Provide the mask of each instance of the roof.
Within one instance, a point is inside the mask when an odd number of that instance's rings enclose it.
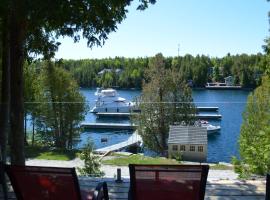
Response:
[[[189,126],[173,125],[175,126],[170,126],[169,136],[168,140],[168,144],[203,144],[207,145],[207,128],[205,127]]]

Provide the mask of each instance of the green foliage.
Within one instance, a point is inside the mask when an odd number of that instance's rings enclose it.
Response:
[[[96,176],[94,177],[104,176],[104,172],[103,172],[100,170],[101,164],[99,160],[99,157],[93,154],[93,144],[91,143],[87,143],[82,150],[82,152],[80,155],[80,160],[81,158],[84,162],[84,167],[82,168],[78,168],[80,174],[86,176]]]
[[[264,56],[260,54],[254,55],[249,55],[244,54],[240,55],[228,55],[222,58],[210,58],[203,55],[194,57],[190,55],[186,55],[182,57],[170,57],[164,58],[164,65],[166,69],[177,69],[177,75],[187,82],[192,80],[194,87],[203,87],[207,82],[216,81],[223,82],[225,77],[229,76],[233,76],[236,84],[241,84],[245,87],[254,87],[260,83],[260,77],[265,70],[263,60],[264,60]],[[96,59],[72,60],[62,60],[64,68],[71,72],[72,75],[81,87],[111,87],[116,86],[122,88],[142,88],[142,82],[146,71],[152,58],[130,58],[117,57],[113,58]],[[111,69],[113,72],[107,72],[101,75],[97,74],[104,69]],[[121,69],[121,73],[115,73],[115,69]]]
[[[171,70],[166,68],[165,60],[162,54],[158,54],[150,60],[149,67],[145,72],[145,81],[143,87],[142,95],[137,99],[138,105],[141,111],[140,114],[135,116],[133,120],[138,124],[138,129],[139,133],[142,137],[144,145],[148,148],[162,154],[167,150],[167,142],[169,129],[169,125],[172,125],[176,123],[180,123],[193,124],[195,119],[194,118],[195,110],[192,102],[191,91],[182,80],[176,68]]]
[[[38,134],[41,140],[47,145],[62,148],[72,149],[76,138],[80,135],[80,130],[79,124],[83,119],[88,107],[86,106],[84,97],[79,93],[79,88],[68,72],[57,65],[50,62],[44,62],[41,70],[36,79],[38,90],[33,94],[34,98],[37,103],[34,103],[35,109],[34,116]]]
[[[265,76],[262,81],[262,85],[257,88],[248,98],[247,105],[245,111],[243,115],[243,122],[241,128],[241,132],[239,141],[240,151],[241,160],[239,166],[240,166],[238,171],[241,173],[249,174],[253,173],[258,174],[264,174],[270,171],[270,129],[269,125],[270,119],[270,78],[267,76]]]

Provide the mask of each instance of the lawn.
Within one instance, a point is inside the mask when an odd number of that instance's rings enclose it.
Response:
[[[137,154],[135,154],[128,156],[118,155],[114,158],[113,159],[105,160],[102,161],[102,164],[114,165],[121,166],[126,166],[129,164],[180,164],[178,161],[161,157],[149,157]]]
[[[45,147],[33,146],[27,146],[26,149],[26,158],[38,159],[51,160],[61,160],[65,161],[72,160],[76,157],[78,156],[79,152],[78,150],[68,150],[54,149],[50,149]]]

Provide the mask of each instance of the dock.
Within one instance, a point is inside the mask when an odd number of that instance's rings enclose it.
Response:
[[[136,125],[132,124],[127,124],[111,123],[81,123],[81,127],[83,128],[90,129],[106,129],[123,130],[134,130],[138,127]]]
[[[203,107],[199,106],[195,108],[199,111],[208,111],[217,112],[219,109],[219,107]]]
[[[107,154],[109,152],[118,151],[124,148],[135,145],[141,143],[142,143],[142,139],[140,135],[139,135],[136,130],[126,141],[116,144],[102,148],[97,149],[93,152],[100,154]]]
[[[210,119],[219,120],[223,117],[222,116],[221,114],[204,114],[198,113],[200,114],[196,114],[196,118],[199,119]]]
[[[214,85],[216,86],[205,86],[206,89],[215,90],[241,90],[242,88],[242,86],[218,86]]]
[[[99,113],[94,113],[99,117],[119,117],[119,118],[123,117],[127,118],[125,117],[130,117],[130,116],[138,114],[139,113],[123,113],[115,112],[117,113],[103,112],[97,112]]]
[[[220,114],[209,114],[200,113],[195,115],[195,117],[198,119],[221,119],[222,117],[222,115]],[[129,113],[97,113],[95,114],[99,116],[100,117],[127,117],[127,118],[131,116],[131,114]]]

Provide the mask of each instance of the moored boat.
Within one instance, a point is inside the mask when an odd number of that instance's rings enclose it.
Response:
[[[100,88],[97,88],[97,90],[94,94],[98,97],[97,98],[95,105],[90,112],[96,113],[100,112],[117,113],[127,113],[131,112],[132,108],[134,107],[134,103],[125,99],[125,98],[120,97],[115,89],[105,89],[101,90]]]

